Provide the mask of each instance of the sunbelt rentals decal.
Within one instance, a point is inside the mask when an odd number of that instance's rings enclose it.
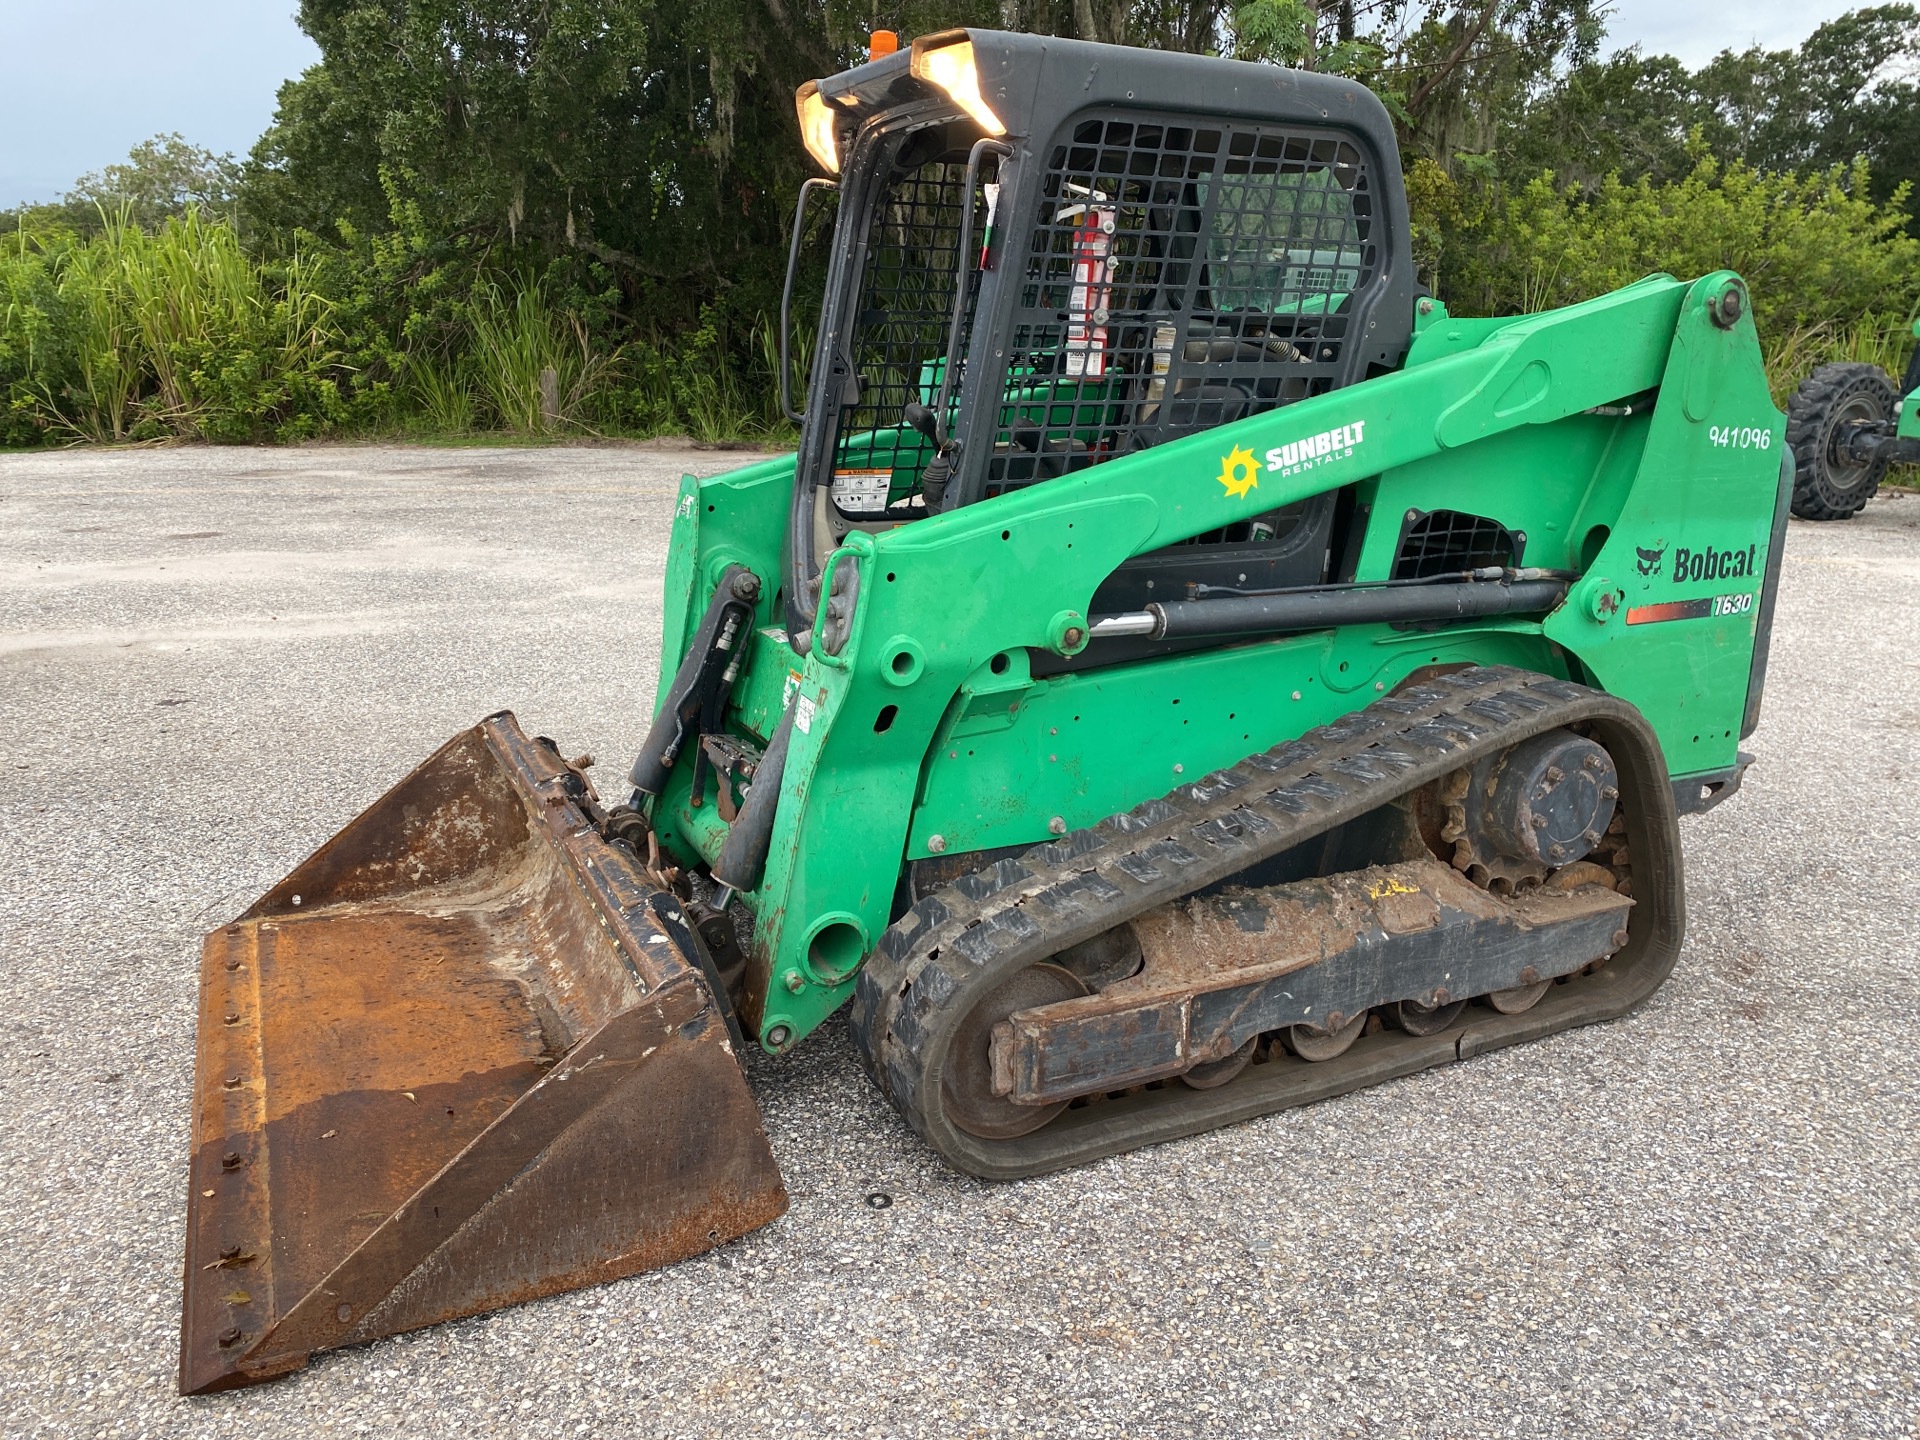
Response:
[[[1265,473],[1292,476],[1332,461],[1352,457],[1364,443],[1364,421],[1356,421],[1270,449],[1265,456]],[[1228,497],[1239,498],[1256,489],[1261,468],[1259,459],[1247,447],[1237,447],[1222,459],[1218,479]]]

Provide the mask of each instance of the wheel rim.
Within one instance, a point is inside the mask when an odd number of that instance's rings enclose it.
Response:
[[[1881,467],[1878,462],[1861,462],[1839,444],[1843,428],[1853,424],[1885,422],[1889,417],[1871,394],[1857,391],[1841,398],[1828,419],[1822,450],[1828,480],[1838,494],[1849,497],[1869,484],[1877,487]]]
[[[1037,1130],[1066,1109],[1067,1101],[1044,1106],[1019,1104],[993,1092],[989,1048],[994,1027],[1015,1013],[1090,993],[1077,977],[1057,964],[1035,964],[1016,974],[978,1003],[956,1030],[942,1070],[942,1097],[946,1113],[956,1127],[986,1140],[1014,1139]]]

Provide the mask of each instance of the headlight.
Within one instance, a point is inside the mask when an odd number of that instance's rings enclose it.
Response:
[[[819,94],[814,82],[809,82],[799,90],[796,101],[800,128],[805,148],[829,173],[838,174],[840,169],[836,132],[839,116]]]
[[[973,44],[969,39],[935,49],[914,49],[910,71],[916,78],[941,88],[990,135],[1003,135],[1007,129],[981,96]]]

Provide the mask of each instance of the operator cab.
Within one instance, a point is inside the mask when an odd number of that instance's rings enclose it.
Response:
[[[1366,90],[1343,80],[1230,61],[965,29],[921,38],[910,49],[801,88],[797,102],[810,153],[843,178],[798,463],[793,540],[799,633],[811,616],[819,564],[850,529],[882,529],[1056,479],[1399,367],[1411,337],[1412,289],[1403,200],[1386,113]],[[1100,590],[1094,609],[1124,609],[1201,584],[1252,587],[1318,583],[1337,576],[1342,497],[1332,492],[1128,562]]]

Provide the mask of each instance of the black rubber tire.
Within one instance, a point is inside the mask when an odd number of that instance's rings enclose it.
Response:
[[[1799,518],[1819,521],[1848,519],[1860,512],[1875,493],[1889,465],[1885,459],[1866,465],[1844,463],[1835,456],[1836,431],[1843,422],[1882,421],[1891,426],[1900,400],[1890,380],[1877,366],[1847,361],[1818,367],[1798,388],[1788,403],[1787,443],[1794,456],[1796,471],[1790,510]]]

